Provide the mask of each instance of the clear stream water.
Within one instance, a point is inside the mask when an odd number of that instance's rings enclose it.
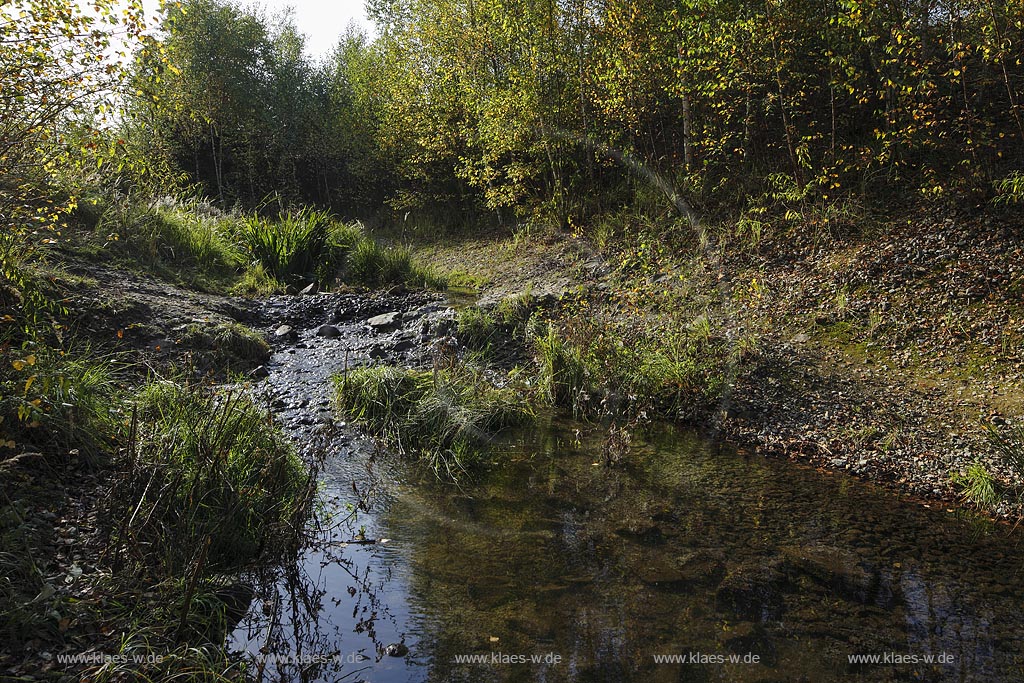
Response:
[[[923,507],[846,476],[828,475],[787,462],[748,456],[666,428],[635,440],[623,467],[600,466],[603,432],[597,427],[555,422],[510,435],[495,447],[503,465],[457,487],[383,453],[348,430],[311,426],[310,415],[325,417],[325,375],[344,361],[330,348],[317,358],[295,351],[276,354],[270,376],[292,383],[278,398],[283,418],[310,450],[327,450],[322,478],[324,503],[299,562],[265,581],[250,612],[231,637],[232,648],[250,655],[265,681],[546,681],[1024,681],[1024,547],[1020,533],[935,506]],[[874,657],[878,663],[856,663],[856,656]]]

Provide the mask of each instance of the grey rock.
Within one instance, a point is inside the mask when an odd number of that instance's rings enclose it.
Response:
[[[331,338],[336,338],[342,335],[340,331],[335,325],[323,325],[317,329],[316,335],[320,337]]]
[[[436,303],[430,303],[422,306],[416,310],[417,317],[427,315],[433,313],[445,311],[449,310],[449,307]]]
[[[391,312],[375,316],[367,320],[367,324],[376,331],[380,332],[389,331],[396,329],[401,325],[401,318],[402,314],[399,312]]]
[[[286,324],[285,324],[278,327],[274,332],[275,338],[282,339],[294,339],[297,335],[292,327]]]

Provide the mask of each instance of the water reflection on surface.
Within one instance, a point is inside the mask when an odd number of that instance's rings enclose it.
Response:
[[[717,451],[695,438],[662,432],[645,441],[637,439],[624,467],[599,467],[600,431],[573,446],[574,427],[551,427],[521,435],[501,457],[513,462],[459,488],[402,468],[366,447],[342,447],[325,472],[325,492],[335,525],[319,533],[297,569],[271,583],[232,640],[238,650],[269,652],[263,680],[382,681],[1003,681],[1024,680],[1024,591],[1021,579],[1024,556],[1019,534],[906,502],[845,477],[825,475],[787,463]],[[851,664],[850,655],[879,656],[880,664]],[[657,663],[655,657],[682,655],[687,663]],[[482,664],[457,661],[469,655],[484,658]],[[388,543],[357,544],[363,537]]]

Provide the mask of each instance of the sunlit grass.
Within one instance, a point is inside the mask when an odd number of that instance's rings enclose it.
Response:
[[[534,414],[531,406],[517,390],[493,386],[478,368],[462,365],[434,371],[408,370],[390,366],[360,368],[336,375],[334,379],[336,402],[342,412],[359,420],[386,444],[399,451],[413,454],[427,461],[438,475],[452,479],[481,461],[493,436],[505,428],[531,419]]]

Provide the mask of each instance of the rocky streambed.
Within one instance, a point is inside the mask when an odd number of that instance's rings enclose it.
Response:
[[[399,294],[320,294],[276,297],[261,301],[251,315],[250,324],[256,325],[270,341],[273,354],[269,363],[253,372],[253,376],[269,378],[262,385],[279,420],[294,434],[307,435],[318,426],[332,424],[330,404],[331,375],[344,369],[376,363],[398,364],[413,367],[429,364],[438,345],[451,344],[456,312],[440,295],[407,292]]]

